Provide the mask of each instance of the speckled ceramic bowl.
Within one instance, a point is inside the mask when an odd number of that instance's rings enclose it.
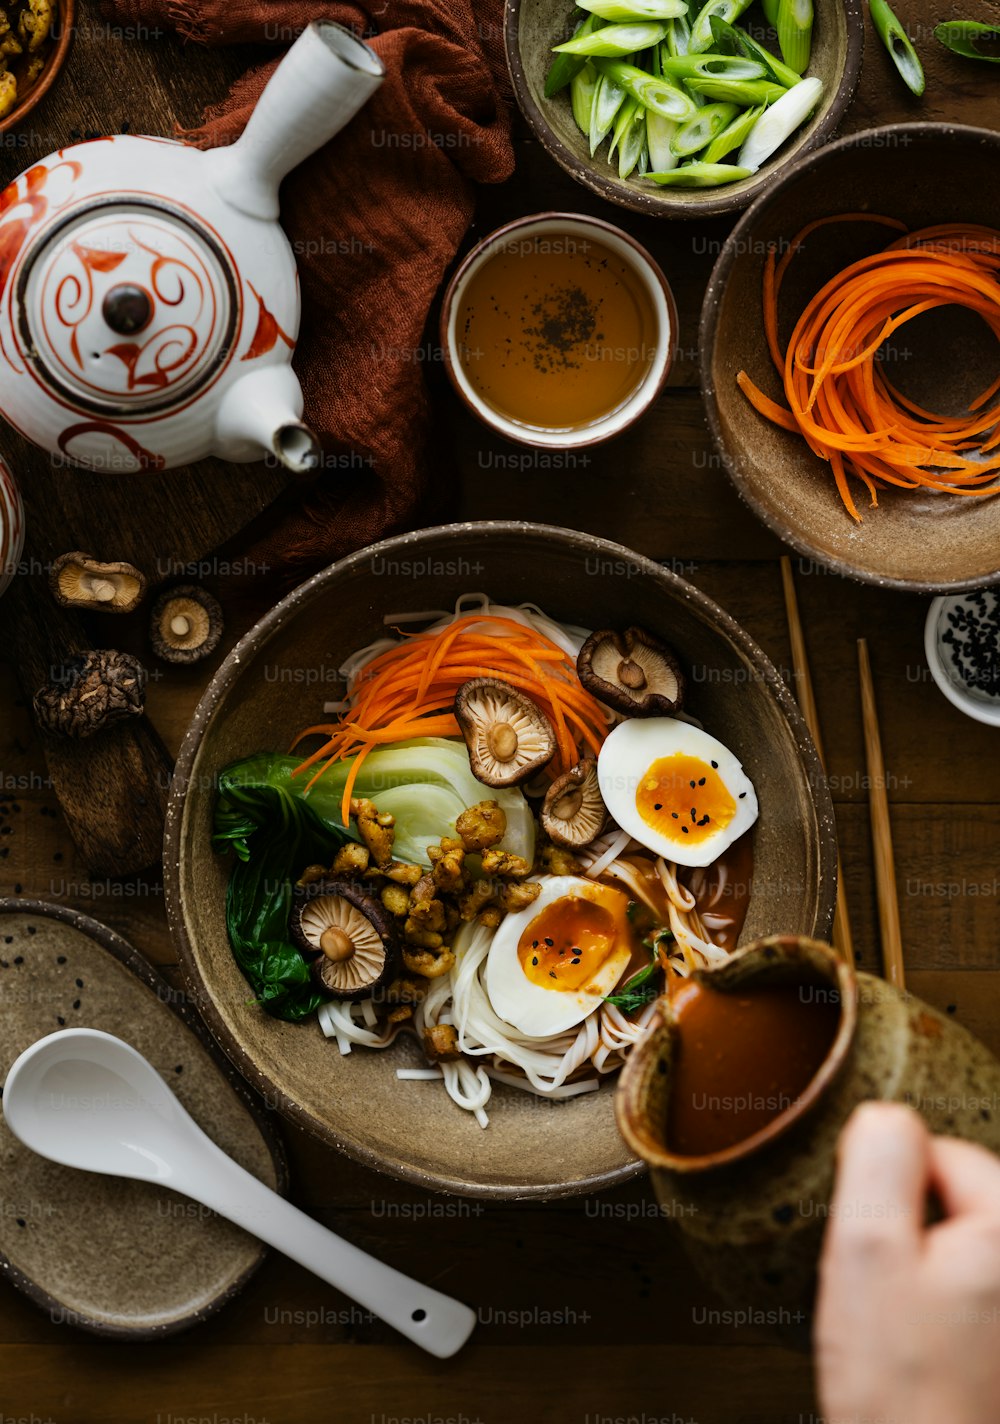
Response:
[[[606,162],[606,143],[591,157],[588,141],[574,122],[567,91],[546,100],[543,90],[554,47],[572,35],[573,0],[505,0],[505,41],[507,60],[517,101],[533,132],[554,160],[574,179],[603,198],[624,207],[656,216],[683,219],[712,217],[739,211],[748,206],[794,159],[829,140],[846,112],[859,78],[864,44],[864,24],[861,0],[814,0],[815,22],[812,56],[808,73],[822,79],[825,90],[813,115],[757,173],[742,181],[710,189],[663,188],[634,176],[622,181],[615,166]],[[776,38],[756,4],[739,23],[750,28],[755,37],[776,50]]]
[[[0,133],[18,130],[29,115],[47,94],[63,69],[70,51],[76,27],[76,0],[56,0],[53,9],[55,13],[51,39],[41,72],[33,84],[24,90],[13,108],[0,122]]]
[[[218,772],[234,759],[265,749],[286,749],[293,735],[339,693],[334,671],[347,654],[382,633],[385,615],[453,606],[460,593],[485,589],[502,602],[537,602],[558,619],[592,627],[642,623],[672,642],[689,671],[689,709],[739,756],[758,791],[762,811],[754,833],[755,874],[744,933],[750,939],[778,928],[824,937],[830,929],[835,896],[833,809],[820,765],[791,695],[760,649],[720,608],[682,579],[624,548],[581,533],[536,525],[496,522],[429,529],[387,541],[341,561],[300,586],[260,622],[225,660],[200,704],[179,755],[169,808],[165,847],[166,901],[171,924],[193,995],[213,1032],[244,1074],[293,1120],[360,1161],[423,1186],[483,1197],[551,1197],[608,1187],[642,1170],[614,1126],[614,1084],[567,1102],[552,1102],[499,1086],[491,1102],[488,1130],[455,1106],[437,1083],[397,1081],[396,1067],[421,1065],[424,1055],[412,1039],[400,1039],[390,1051],[340,1054],[314,1023],[290,1024],[270,1018],[254,1004],[228,945],[223,912],[228,863],[212,852],[209,841]]]
[[[863,522],[857,525],[842,505],[828,464],[813,454],[800,436],[778,428],[754,410],[735,383],[742,369],[771,397],[783,403],[781,384],[771,363],[761,319],[762,278],[769,245],[783,253],[805,225],[821,217],[846,212],[871,212],[901,219],[911,230],[958,220],[1000,228],[1000,188],[981,179],[1000,162],[1000,134],[983,129],[925,122],[867,130],[829,145],[778,177],[726,240],[707,289],[701,317],[701,381],[710,427],[723,462],[739,494],[768,526],[802,553],[841,573],[879,586],[926,592],[953,592],[1000,582],[1000,497],[964,498],[928,490],[884,490],[873,510],[862,486],[852,481]],[[946,307],[901,326],[883,348],[887,375],[916,403],[944,413],[958,412],[997,375],[997,338],[978,317],[960,308]],[[807,300],[844,266],[885,246],[898,234],[871,223],[829,225],[811,235],[791,260],[781,293],[779,337],[785,343]]]

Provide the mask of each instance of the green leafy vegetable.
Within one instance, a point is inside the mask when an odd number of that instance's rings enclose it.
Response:
[[[326,824],[308,804],[281,787],[246,779],[246,761],[221,772],[212,841],[215,850],[231,849],[236,857],[227,887],[225,911],[228,934],[236,960],[253,989],[254,997],[270,1015],[297,1022],[315,1011],[324,1000],[315,990],[307,965],[297,947],[290,942],[288,929],[294,882],[309,863],[329,864],[347,836],[345,830]],[[249,760],[262,769],[270,759],[260,756]]]
[[[641,969],[628,980],[619,992],[605,998],[605,1002],[613,1005],[626,1015],[634,1013],[659,996],[660,988],[657,978],[661,971],[657,950],[659,944],[674,938],[669,930],[661,930],[654,938],[651,945],[646,941],[651,950],[652,959],[649,965]]]

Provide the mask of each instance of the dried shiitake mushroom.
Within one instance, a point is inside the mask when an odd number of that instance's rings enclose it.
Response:
[[[136,658],[113,650],[88,651],[69,660],[52,679],[34,694],[33,705],[39,725],[45,731],[78,739],[85,738],[120,720],[143,713],[147,674]]]
[[[154,652],[164,661],[179,664],[194,663],[207,656],[217,647],[222,635],[224,624],[221,606],[213,596],[197,585],[179,585],[160,595],[153,606],[150,622],[150,637]]]
[[[567,848],[581,848],[588,845],[600,835],[607,821],[608,813],[600,791],[596,760],[588,758],[581,761],[553,782],[545,797],[540,815],[542,826],[552,842]]]
[[[577,659],[578,675],[583,686],[606,705],[628,716],[639,717],[672,715],[681,709],[685,687],[685,679],[676,656],[668,646],[647,631],[633,626],[622,632],[603,630],[592,633],[583,644]]]
[[[323,880],[312,882],[296,891],[290,923],[292,940],[311,962],[311,972],[318,987],[328,996],[340,1000],[354,1000],[368,997],[376,987],[393,979],[399,970],[399,950],[392,920],[379,899],[367,894],[356,882]]]
[[[99,611],[126,613],[132,612],[142,600],[146,586],[145,576],[132,564],[121,561],[101,561],[79,551],[63,554],[52,563],[49,576],[53,596],[60,605]]]
[[[501,679],[484,677],[470,680],[459,687],[455,701],[455,713],[469,751],[471,771],[480,782],[493,787],[509,787],[525,781],[549,762],[556,750],[555,734],[547,718],[535,704],[518,689]]]

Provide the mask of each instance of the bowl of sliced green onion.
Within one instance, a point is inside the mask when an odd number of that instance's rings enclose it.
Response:
[[[861,0],[705,0],[592,0],[512,0],[506,0],[505,48],[515,94],[527,121],[549,154],[575,179],[605,199],[634,210],[676,219],[712,216],[745,209],[783,165],[830,138],[843,116],[859,79],[864,33]]]

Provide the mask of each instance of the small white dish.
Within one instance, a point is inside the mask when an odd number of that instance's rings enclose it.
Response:
[[[971,594],[962,593],[937,597],[931,601],[925,625],[925,653],[931,673],[938,687],[950,702],[969,717],[989,725],[1000,726],[1000,698],[972,688],[961,676],[955,665],[943,636],[949,629],[948,615],[960,604],[968,604]],[[1000,591],[989,589],[983,591],[1000,605]]]

